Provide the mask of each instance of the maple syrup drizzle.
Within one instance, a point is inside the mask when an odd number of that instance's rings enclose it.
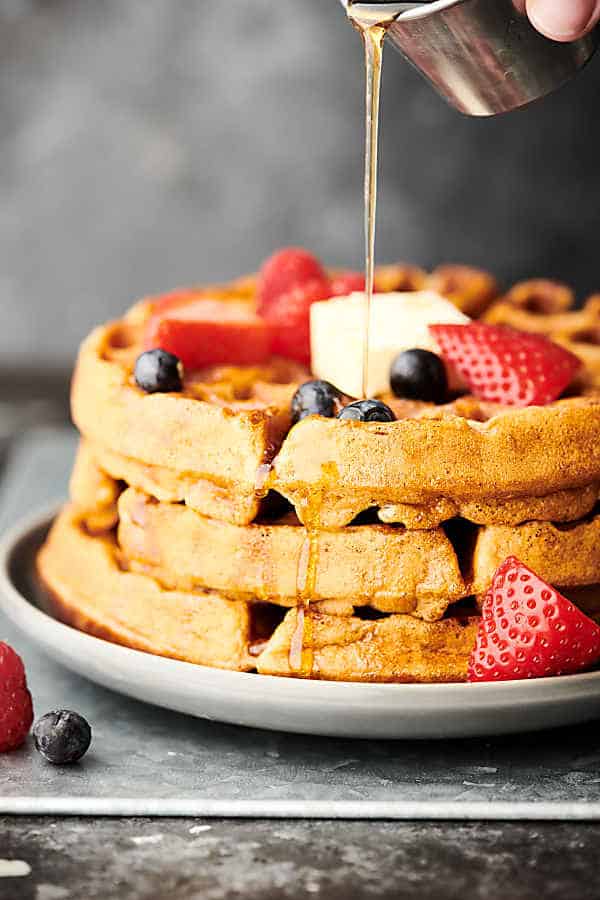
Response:
[[[397,16],[397,12],[383,13],[380,6],[374,7],[368,4],[349,1],[347,7],[347,14],[353,25],[360,33],[364,44],[366,81],[364,207],[365,229],[365,332],[363,350],[362,396],[368,398],[368,387],[372,301],[374,290],[375,249],[379,142],[380,98],[384,40],[388,29]]]
[[[290,670],[294,673],[301,673],[305,646],[305,636],[306,624],[308,620],[306,614],[310,609],[307,610],[304,605],[297,606],[297,621],[290,641],[289,660]]]
[[[363,38],[365,53],[366,83],[366,132],[364,194],[365,234],[365,286],[366,298],[363,355],[362,390],[363,397],[368,398],[371,318],[374,287],[376,220],[378,168],[378,145],[380,98],[383,52],[383,46],[387,27],[383,25],[358,26]]]
[[[315,599],[319,559],[319,531],[321,498],[321,490],[316,490],[304,510],[304,518],[306,534],[298,560],[296,587],[297,597],[300,601],[297,610],[297,622],[290,642],[289,663],[291,671],[311,677],[313,669],[313,664],[311,602]]]
[[[264,500],[269,492],[269,488],[268,484],[273,468],[272,463],[263,463],[258,466],[255,478],[255,484],[254,488],[257,499]]]

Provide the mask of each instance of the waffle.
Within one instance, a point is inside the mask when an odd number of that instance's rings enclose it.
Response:
[[[476,542],[473,557],[471,591],[475,594],[482,594],[489,588],[493,573],[508,556],[516,556],[549,583],[561,588],[578,587],[597,583],[600,571],[600,513],[584,521],[560,526],[546,522],[529,522],[514,528],[496,526],[481,529]]]
[[[189,508],[197,510],[201,505],[197,499],[197,486],[192,476],[179,475],[166,468],[148,466],[114,453],[99,445],[93,445],[84,440],[80,443],[71,480],[71,497],[87,515],[87,525],[90,530],[104,531],[118,522],[117,502],[118,498],[117,481],[137,486],[140,490],[161,501],[169,503],[184,502]],[[444,498],[418,504],[389,504],[378,509],[378,519],[385,524],[400,524],[407,528],[420,530],[436,528],[445,521],[458,517],[480,525],[516,525],[528,520],[566,522],[581,519],[592,511],[600,494],[600,485],[595,482],[582,488],[560,491],[540,497],[528,497],[486,501],[454,501]],[[257,501],[258,514],[268,508],[274,498],[270,494],[268,502]],[[266,466],[262,475],[269,477],[271,466]],[[209,509],[215,513],[217,507],[213,503]]]
[[[375,621],[330,616],[317,612],[310,617],[309,639],[305,641],[300,664],[295,667],[292,646],[299,627],[300,610],[292,608],[257,661],[257,670],[260,674],[317,678],[334,681],[388,682],[458,682],[466,680],[469,655],[474,645],[479,622],[478,617],[470,616],[449,618],[436,623],[425,623],[407,616],[391,616]]]
[[[582,521],[561,525],[545,522],[528,522],[518,526],[468,527],[465,522],[454,527],[415,531],[369,524],[319,532],[313,601],[332,600],[389,613],[407,613],[427,621],[441,620],[453,602],[486,592],[499,565],[507,556],[515,555],[547,581],[561,588],[580,587],[597,583],[600,570],[600,511]],[[250,526],[237,526],[203,517],[181,504],[162,503],[131,487],[121,494],[118,504],[118,545],[126,568],[148,574],[167,588],[188,591],[210,587],[229,597],[288,606],[299,605],[298,581],[306,554],[308,535],[293,513]]]
[[[483,320],[491,324],[507,325],[520,330],[551,335],[574,321],[585,322],[591,310],[573,311],[575,296],[571,288],[564,284],[547,279],[532,279],[515,284],[506,294],[494,302],[484,313]]]
[[[272,486],[291,502],[303,523],[342,528],[365,510],[397,504],[433,504],[445,499],[456,505],[554,496],[561,491],[586,489],[600,479],[600,397],[576,397],[546,406],[502,411],[486,421],[475,421],[451,414],[437,418],[409,418],[390,423],[361,423],[313,417],[303,420],[289,433],[273,463]]]
[[[129,489],[122,494],[119,503],[118,541],[126,559],[136,561],[163,584],[189,590],[209,586],[227,594],[292,606],[298,605],[298,583],[307,552],[307,533],[292,513],[272,522],[238,526],[206,518],[182,505],[157,503],[140,492]],[[410,613],[430,621],[441,619],[450,603],[466,594],[455,551],[442,529],[414,532],[389,526],[368,524],[335,531],[323,531],[318,535],[317,568],[312,600],[345,600],[356,606],[370,606],[382,612]]]
[[[107,640],[158,655],[224,669],[337,680],[384,681],[458,681],[465,680],[469,653],[475,639],[478,617],[456,617],[430,624],[405,615],[391,615],[375,621],[358,617],[350,607],[345,615],[330,615],[327,606],[316,604],[309,621],[314,643],[305,645],[295,665],[292,645],[298,633],[298,610],[286,612],[268,604],[250,604],[241,600],[228,600],[216,591],[165,591],[151,577],[122,570],[114,535],[88,535],[75,508],[67,507],[56,519],[48,539],[38,558],[38,569],[51,609],[62,621]]]
[[[73,379],[72,396],[73,420],[83,435],[113,456],[123,458],[148,479],[147,486],[162,480],[177,493],[190,496],[194,508],[207,515],[242,524],[253,521],[259,511],[260,501],[256,491],[256,480],[260,467],[272,459],[290,426],[289,403],[299,381],[306,379],[307,373],[293,364],[277,360],[267,367],[238,369],[213,369],[187,378],[184,394],[146,394],[136,387],[132,377],[134,361],[140,351],[141,329],[152,307],[147,304],[137,307],[122,321],[96,329],[83,345]],[[132,472],[130,483],[144,488]],[[119,479],[130,473],[112,472]]]
[[[588,515],[596,504],[600,491],[600,486],[595,482],[582,488],[559,491],[545,496],[475,501],[435,500],[422,504],[389,504],[378,509],[378,519],[385,523],[399,523],[410,529],[425,529],[436,528],[442,523],[457,517],[478,525],[501,525],[514,526],[529,520],[563,523],[578,520]]]
[[[489,323],[506,325],[520,330],[543,333],[564,346],[581,358],[584,364],[581,383],[584,388],[600,388],[600,294],[593,294],[583,304],[581,309],[574,309],[575,294],[567,285],[544,279],[535,279],[517,284],[504,296],[488,307],[483,317]]]
[[[499,296],[499,288],[496,280],[487,272],[463,265],[447,264],[439,267],[425,278],[422,287],[436,292],[450,300],[463,312],[472,318],[480,317]]]
[[[502,504],[508,501],[509,524],[514,518],[513,501],[528,504],[531,498],[550,498],[553,505],[562,491],[581,491],[600,481],[600,395],[571,397],[542,408],[510,409],[465,398],[441,408],[424,403],[408,403],[385,397],[399,417],[397,422],[368,424],[309,417],[290,431],[289,402],[299,383],[309,377],[299,367],[279,361],[262,368],[216,369],[195,374],[186,381],[184,394],[144,394],[132,380],[133,363],[140,348],[140,330],[152,304],[138,305],[123,321],[96,329],[82,347],[73,383],[72,404],[74,421],[85,438],[98,449],[99,463],[110,475],[170,501],[183,500],[203,515],[247,525],[259,515],[261,495],[271,489],[289,499],[302,523],[328,528],[343,527],[366,509],[413,505],[469,512],[469,504],[493,504],[498,521]]]
[[[157,303],[152,297],[138,303],[122,320],[97,328],[82,345],[73,382],[72,409],[82,439],[71,481],[71,505],[59,516],[38,561],[53,609],[62,619],[93,634],[149,652],[211,666],[276,675],[356,681],[440,682],[464,680],[479,621],[476,600],[485,592],[499,563],[513,554],[600,618],[594,592],[600,566],[600,397],[600,353],[593,342],[600,303],[596,297],[577,313],[569,288],[546,281],[522,283],[500,298],[496,281],[485,272],[446,265],[429,274],[407,265],[377,271],[377,290],[437,289],[470,315],[550,334],[583,357],[587,365],[571,396],[544,407],[517,409],[462,396],[443,406],[383,397],[397,415],[393,423],[362,423],[311,416],[292,427],[289,405],[296,389],[311,376],[299,365],[275,358],[264,365],[217,367],[186,373],[182,393],[146,394],[135,385],[133,368],[142,346],[142,332]],[[192,293],[255,304],[256,280],[251,276],[228,285],[195,289]]]
[[[62,621],[100,637],[155,654],[217,667],[246,671],[254,667],[247,649],[252,639],[248,603],[226,600],[216,592],[189,594],[163,591],[153,579],[121,570],[116,544],[112,535],[91,536],[86,533],[75,510],[67,507],[56,519],[47,541],[38,557],[38,572],[46,588],[52,608]]]

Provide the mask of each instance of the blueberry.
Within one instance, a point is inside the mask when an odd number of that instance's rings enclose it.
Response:
[[[48,713],[40,718],[35,724],[33,730],[34,743],[37,750],[48,762],[58,765],[67,764],[76,762],[82,758],[90,746],[92,734],[89,724],[82,716],[75,712],[67,710],[56,710]]]
[[[310,415],[318,415],[331,418],[335,416],[341,405],[343,394],[334,386],[325,380],[314,380],[302,384],[295,393],[291,404],[292,420],[293,424]]]
[[[360,400],[352,403],[343,408],[338,415],[338,419],[359,421],[366,422],[393,422],[396,418],[394,413],[387,405],[380,401],[376,400]]]
[[[137,385],[147,393],[166,392],[178,392],[182,390],[182,376],[183,370],[181,362],[177,356],[158,348],[143,352],[136,361],[134,375]]]
[[[448,383],[446,369],[442,360],[435,353],[422,349],[412,349],[400,353],[393,361],[390,372],[390,382],[393,393],[399,397],[441,404],[446,401],[448,392]]]

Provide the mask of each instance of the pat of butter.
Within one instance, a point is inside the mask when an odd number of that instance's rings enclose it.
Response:
[[[395,357],[404,350],[418,348],[440,352],[428,329],[429,324],[465,324],[471,320],[451,303],[432,290],[415,292],[375,294],[372,299],[370,319],[368,388],[367,397],[373,397],[390,391],[390,367]],[[342,391],[353,397],[362,397],[363,356],[366,331],[366,297],[364,293],[355,293],[348,296],[314,303],[311,308],[311,341],[312,371],[316,377],[329,381]]]

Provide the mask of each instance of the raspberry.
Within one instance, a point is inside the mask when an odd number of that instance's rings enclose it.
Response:
[[[312,303],[330,298],[329,281],[321,279],[316,279],[302,285],[295,287],[272,302],[264,316],[273,329],[272,347],[273,353],[292,359],[309,366],[311,354],[310,343],[310,308]]]
[[[279,250],[274,254],[263,264],[259,277],[257,289],[257,312],[261,315],[268,316],[272,304],[277,302],[281,296],[300,286],[315,280],[324,282],[328,280],[327,275],[320,261],[312,253],[302,248],[290,247]]]
[[[24,665],[17,653],[6,643],[0,642],[0,752],[5,752],[13,750],[19,747],[24,743],[33,721],[33,710],[31,696],[27,686]]]

